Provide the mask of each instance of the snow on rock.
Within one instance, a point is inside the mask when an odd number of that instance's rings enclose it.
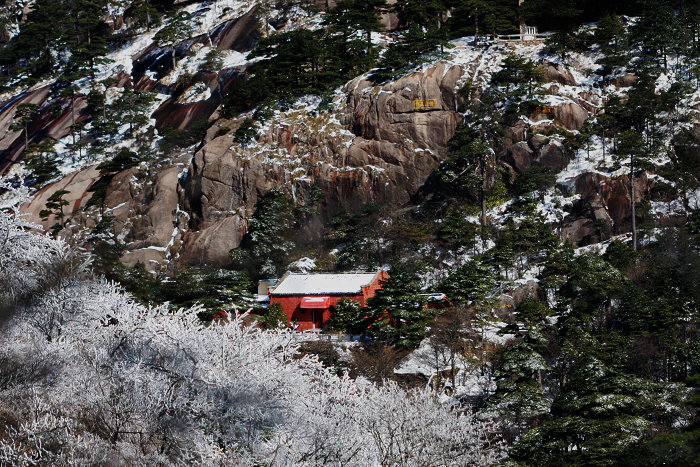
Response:
[[[305,273],[307,273],[316,269],[316,261],[313,259],[307,257],[303,257],[298,260],[293,262],[288,266],[288,270]]]
[[[199,82],[189,88],[178,98],[177,102],[181,104],[187,104],[207,100],[211,97],[211,91],[207,85],[203,82]]]

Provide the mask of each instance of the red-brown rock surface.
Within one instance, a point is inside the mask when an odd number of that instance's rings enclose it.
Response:
[[[356,135],[339,136],[344,127],[335,123],[335,136],[313,131],[313,119],[299,118],[297,124],[276,126],[260,136],[256,148],[245,148],[233,143],[229,136],[221,136],[208,143],[195,155],[183,186],[183,206],[191,213],[190,228],[185,237],[181,256],[184,260],[226,262],[229,249],[238,246],[257,201],[264,192],[280,186],[294,196],[316,183],[321,189],[326,214],[340,209],[357,210],[364,204],[371,202],[391,202],[399,205],[405,203],[417,191],[440,161],[447,156],[447,144],[454,133],[459,117],[455,110],[455,85],[463,70],[441,63],[423,73],[415,73],[380,87],[359,79],[348,83],[348,105],[343,117],[344,123]],[[435,109],[414,110],[414,100],[435,99]],[[267,147],[280,148],[282,153],[264,149]]]

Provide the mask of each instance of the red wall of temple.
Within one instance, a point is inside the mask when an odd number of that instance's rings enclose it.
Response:
[[[270,304],[276,303],[280,303],[290,322],[295,322],[299,324],[298,330],[302,330],[325,327],[330,319],[332,312],[328,309],[302,309],[300,306],[302,300],[305,295],[279,296],[275,296],[273,292],[270,296]],[[362,287],[362,293],[353,295],[335,295],[327,294],[330,298],[330,306],[334,306],[343,299],[352,299],[360,302],[362,306],[366,306],[366,301],[375,295],[376,291],[381,288],[380,281],[388,276],[386,272],[382,271],[374,282],[366,287]]]
[[[270,296],[270,304],[276,303],[280,303],[284,312],[287,314],[290,322],[295,322],[299,324],[298,330],[302,330],[311,329],[315,327],[321,328],[327,324],[331,317],[331,313],[329,309],[302,309],[300,306],[303,295],[296,295],[292,296]],[[330,295],[330,306],[334,306],[344,298],[356,300],[364,305],[365,299],[362,295],[338,295],[334,296]]]

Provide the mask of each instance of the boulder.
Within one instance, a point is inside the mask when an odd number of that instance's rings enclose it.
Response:
[[[629,180],[626,175],[611,179],[601,174],[593,173],[585,173],[575,178],[575,190],[587,204],[587,210],[591,212],[585,215],[593,221],[600,218],[609,219],[612,229],[612,234],[621,234],[631,230],[631,210]],[[635,198],[638,203],[647,196],[652,185],[646,174],[642,174],[635,179]]]
[[[202,94],[206,88],[208,91],[208,96],[203,99],[191,98],[192,102],[188,102],[189,93],[185,94],[188,91],[192,91],[193,87],[181,90],[172,97],[164,102],[152,115],[156,122],[156,128],[161,132],[167,128],[173,128],[181,130],[189,129],[195,124],[203,120],[208,120],[221,103],[221,94],[216,90],[219,85],[217,73],[201,73],[196,74],[194,80],[196,84],[202,85]]]
[[[546,143],[550,138],[544,135],[538,134],[536,134],[527,142],[534,151],[538,151],[542,146],[546,144]]]
[[[554,82],[566,85],[574,86],[578,84],[570,71],[564,65],[549,63],[548,64],[539,66],[538,68],[541,72],[545,82]]]
[[[562,170],[567,166],[571,158],[570,152],[562,145],[558,142],[552,142],[547,144],[540,149],[534,164],[543,167],[551,167],[554,173],[560,172]]]
[[[569,103],[556,106],[553,109],[555,119],[565,128],[569,130],[579,130],[589,115],[585,109],[576,103]]]
[[[533,152],[525,141],[521,141],[511,146],[508,151],[506,161],[517,170],[521,172],[531,167],[533,160]]]
[[[132,68],[131,77],[134,83],[139,83],[147,72],[157,81],[166,76],[172,69],[172,49],[168,47],[159,47],[155,44],[151,44],[132,60]]]
[[[505,149],[507,149],[514,144],[518,142],[526,140],[529,128],[529,126],[525,121],[519,120],[514,124],[504,128],[505,132],[504,144],[503,145]],[[501,153],[496,155],[502,155]]]
[[[611,83],[618,88],[623,88],[630,87],[634,85],[638,79],[636,75],[628,73],[616,79]]]
[[[354,134],[366,139],[381,140],[402,144],[409,138],[416,146],[438,151],[442,154],[447,153],[447,143],[454,133],[459,117],[456,111],[456,102],[455,89],[457,81],[462,74],[462,68],[441,62],[423,73],[419,72],[413,73],[381,86],[371,86],[372,83],[358,79],[350,82],[347,87],[350,92],[348,110],[345,116],[345,123],[349,125]],[[428,106],[423,104],[429,100]],[[417,102],[420,107],[416,108]]]

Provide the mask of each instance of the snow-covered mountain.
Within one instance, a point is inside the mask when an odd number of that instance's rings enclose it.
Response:
[[[258,37],[277,31],[319,27],[322,15],[296,7],[280,11],[241,1],[190,2],[183,9],[194,26],[189,38],[172,46],[154,40],[168,22],[148,30],[142,29],[109,54],[94,76],[78,80],[76,95],[71,99],[52,94],[52,79],[22,90],[7,91],[0,119],[5,128],[0,167],[7,177],[22,172],[23,132],[7,130],[20,103],[38,103],[42,118],[30,124],[30,141],[54,138],[63,176],[37,193],[28,209],[37,223],[49,197],[58,190],[67,190],[64,214],[70,221],[61,235],[84,235],[107,214],[114,217],[113,234],[128,243],[122,261],[129,266],[141,262],[149,269],[164,269],[173,261],[227,263],[229,250],[239,245],[258,200],[265,191],[279,187],[293,197],[307,197],[311,186],[321,187],[324,219],[342,210],[356,211],[366,203],[406,204],[416,195],[437,165],[449,156],[448,144],[464,111],[464,98],[457,93],[466,83],[484,90],[508,53],[534,59],[544,74],[542,102],[551,112],[525,114],[505,129],[508,137],[498,156],[515,174],[534,166],[547,166],[557,172],[557,188],[548,192],[539,208],[563,238],[582,246],[630,231],[629,197],[624,168],[615,168],[602,157],[606,142],[594,137],[586,148],[574,152],[564,146],[563,130],[576,134],[588,117],[595,116],[612,96],[624,96],[635,78],[623,72],[614,80],[597,75],[596,53],[572,53],[566,60],[543,53],[543,43],[508,43],[489,41],[474,46],[472,38],[453,40],[443,55],[391,81],[377,84],[360,75],[324,99],[307,97],[257,123],[255,140],[241,143],[232,137],[249,113],[230,118],[221,117],[223,98],[254,59],[247,58]],[[117,101],[127,86],[156,93],[144,111],[150,118],[134,130],[125,122],[118,130],[111,149],[150,150],[157,157],[114,175],[104,190],[103,207],[87,207],[96,181],[104,178],[94,167],[107,155],[76,158],[71,123],[84,121],[89,131],[92,120],[86,99],[91,89],[103,93],[107,104]],[[651,202],[659,223],[679,221],[697,202],[697,193],[685,193],[676,201],[669,197]],[[202,142],[162,153],[165,130],[190,130],[205,121],[210,123]],[[661,183],[670,183],[653,172],[639,179],[638,196],[643,197]],[[115,8],[109,17],[116,34],[127,28],[123,9]],[[670,71],[659,76],[657,86],[662,89],[671,85],[676,76]],[[435,108],[414,111],[414,100],[435,99]],[[700,99],[697,92],[684,100],[683,105],[694,113]],[[391,31],[372,37],[377,44],[391,42]],[[52,216],[42,222],[46,229],[56,222]],[[658,158],[657,167],[668,162]],[[490,217],[499,217],[497,208]]]

